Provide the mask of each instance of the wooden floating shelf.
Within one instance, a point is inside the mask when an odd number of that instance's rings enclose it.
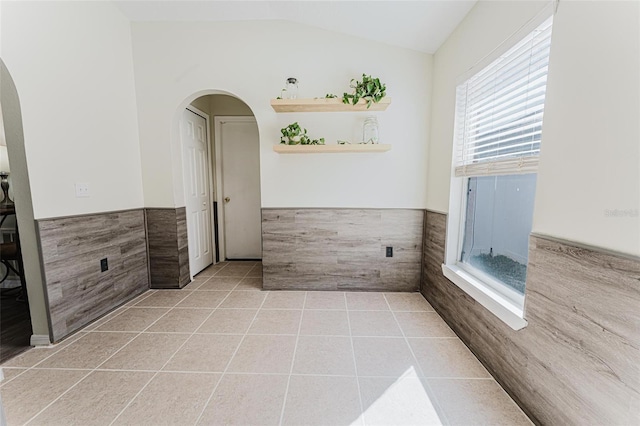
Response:
[[[356,112],[383,111],[387,109],[391,102],[391,98],[385,97],[377,103],[372,103],[371,107],[367,109],[366,101],[361,99],[356,105],[344,104],[341,98],[298,99],[272,99],[270,102],[273,109],[277,112],[342,112],[349,111]]]
[[[279,144],[272,147],[274,151],[281,154],[308,154],[331,153],[350,153],[383,152],[389,151],[391,148],[391,144],[361,144],[329,145],[291,145]]]

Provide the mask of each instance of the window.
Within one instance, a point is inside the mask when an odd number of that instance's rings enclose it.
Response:
[[[465,225],[460,256],[460,261],[480,272],[486,274],[520,295],[524,295],[526,268],[528,257],[528,238],[532,225],[536,178],[535,174],[468,177],[465,218]]]
[[[465,80],[457,89],[454,152],[454,172],[449,220],[447,259],[443,269],[446,276],[515,328],[524,327],[523,311],[529,235],[531,231],[538,159],[540,148],[545,97],[552,22],[549,18],[498,58]]]

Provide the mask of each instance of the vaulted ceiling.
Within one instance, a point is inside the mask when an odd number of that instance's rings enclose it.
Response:
[[[477,1],[453,0],[378,1],[363,0],[355,1],[220,1],[166,0],[162,1],[150,0],[141,1],[115,1],[117,5],[127,17],[133,21],[236,21],[259,20],[284,20],[303,24],[401,47],[408,48],[433,54],[446,39]]]

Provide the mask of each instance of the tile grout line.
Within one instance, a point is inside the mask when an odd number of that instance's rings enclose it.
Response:
[[[450,425],[451,423],[439,402],[436,397],[430,384],[424,373],[420,364],[407,337],[405,332],[397,318],[394,310],[392,309],[386,294],[382,294],[390,310],[395,321],[401,332],[403,338],[415,362],[419,372],[418,376],[418,380],[422,383],[423,380],[427,388],[426,390],[428,397],[430,392],[433,396],[434,402],[437,407],[444,418],[445,424]]]
[[[79,331],[78,334],[79,337],[67,344],[59,348],[49,355],[41,360],[38,361],[29,367],[12,367],[15,368],[25,368],[26,370],[30,370],[58,353],[67,347],[76,342],[86,337],[89,334],[80,335],[81,331]],[[46,348],[34,348],[30,350],[43,350]],[[0,368],[4,368],[4,366],[0,366]],[[8,368],[13,368],[11,367],[5,367]]]
[[[153,373],[159,372],[162,373],[201,374],[222,374],[222,371],[187,370],[189,371],[177,370],[161,370],[119,369],[102,369],[98,371],[117,372],[129,372],[134,373],[138,372]],[[480,381],[485,381],[494,382],[494,378],[472,378],[460,377],[434,376],[432,377],[416,377],[425,379],[442,380]],[[357,375],[341,374],[329,374],[307,373],[293,373],[292,376],[309,377],[330,377],[355,378]],[[90,369],[76,368],[33,368],[33,370],[40,371],[87,371]],[[252,375],[261,376],[265,375],[280,376],[286,375],[281,373],[270,373],[266,372],[262,373],[246,372],[231,372],[235,375]],[[361,375],[358,377],[365,378],[397,379],[397,375]],[[395,339],[401,339],[399,337]]]
[[[496,379],[492,377],[493,381],[501,390],[503,395],[507,397],[521,414],[528,420],[530,425],[535,426],[535,424],[531,419],[524,411],[520,405],[515,402],[515,401],[504,388],[499,384]]]
[[[94,330],[113,319],[119,316],[130,308],[132,306],[124,304],[107,313],[105,315],[89,324],[85,325],[80,331],[88,332]],[[137,297],[131,300],[137,300]],[[138,301],[144,300],[144,298],[140,300]]]
[[[148,307],[150,306],[138,307],[131,306],[121,312],[117,315],[101,324],[97,327],[93,329],[86,331],[86,333],[128,333],[126,334],[136,333],[140,334],[146,331],[150,327],[166,315],[173,308],[169,307]],[[139,330],[124,331],[126,330],[99,330],[99,327],[101,327],[125,313],[130,309],[166,309],[167,311],[142,330],[138,331]]]
[[[158,334],[181,335],[187,334],[191,336],[192,332],[172,331],[145,331],[141,332],[135,331],[112,331],[103,330],[99,331],[90,331],[85,333],[126,334],[138,333],[151,334]],[[458,337],[443,336],[439,337],[410,337],[411,339],[422,340],[458,340]],[[358,335],[353,337],[366,338],[389,339],[395,339],[402,338],[402,336],[359,335]],[[248,332],[249,335],[262,336],[272,336],[276,335],[289,336],[294,336],[298,334],[294,333],[260,333]],[[227,333],[213,332],[199,332],[197,331],[192,334],[200,335],[242,335],[245,333],[237,333],[231,332]],[[313,337],[350,337],[349,334],[340,335],[318,334],[301,334],[302,336]],[[198,308],[198,310],[210,310],[218,312],[222,312],[220,309],[212,308]],[[277,309],[259,309],[263,312],[277,312]],[[10,366],[5,368],[30,368],[28,367]],[[252,311],[255,309],[243,309],[246,311]],[[290,312],[295,310],[281,310],[286,312]]]
[[[139,303],[140,302],[146,299],[157,292],[157,290],[156,289],[148,288],[145,292],[139,295],[135,298],[131,300],[123,305],[122,306],[126,307],[130,307],[135,306],[135,303]],[[132,302],[136,301],[133,304]],[[145,296],[143,297],[140,296]]]
[[[226,264],[221,267],[219,271],[210,276],[206,277],[206,279],[202,284],[192,291],[198,291],[198,289],[215,277],[215,275],[224,269],[228,264]],[[240,277],[240,280],[229,290],[218,290],[221,291],[232,291],[237,287],[239,283],[244,277]],[[222,302],[219,302],[221,303],[217,305],[215,309],[219,307]],[[222,278],[224,277],[220,277],[218,278]],[[234,277],[230,277],[228,278],[232,278]],[[202,290],[205,291],[207,290]]]
[[[0,388],[1,388],[8,384],[18,377],[31,370],[44,370],[44,368],[37,368],[37,364],[38,365],[55,355],[64,349],[68,346],[86,337],[88,334],[84,334],[64,346],[59,348],[54,352],[48,356],[37,362],[33,365],[29,367],[8,367],[0,366],[0,369],[6,368],[11,369],[24,369],[24,371],[8,380],[3,380]],[[83,380],[87,376],[83,376],[79,381]],[[33,419],[31,418],[24,424],[26,424]],[[77,369],[80,370],[87,370],[85,369]]]
[[[138,370],[123,368],[114,368],[112,369],[103,369],[98,371],[129,373],[156,373],[154,372],[167,373],[198,374],[222,374],[222,371],[186,370],[188,371],[178,370]],[[419,377],[421,378],[437,380],[459,380],[484,382],[482,381],[494,382],[494,379],[490,377],[467,377],[431,376],[429,377]],[[330,374],[308,373],[293,373],[292,376],[311,377],[339,377],[352,378],[357,376],[350,374]],[[235,371],[231,373],[243,376],[284,376],[284,373],[259,373]],[[90,371],[86,368],[33,368],[33,370],[42,371]],[[388,376],[380,375],[366,374],[358,377],[374,379],[396,379],[399,377],[395,375]],[[18,369],[14,367],[10,369]],[[22,368],[20,370],[27,370]]]
[[[366,423],[364,416],[364,407],[361,388],[360,383],[360,377],[357,364],[355,352],[354,338],[351,326],[350,319],[350,312],[347,298],[347,294],[345,291],[344,296],[347,312],[347,323],[349,331],[349,339],[351,343],[352,354],[354,365],[356,381],[358,393],[359,402],[360,406],[360,413],[359,418],[363,419],[362,420],[362,424],[365,425]]]
[[[208,310],[212,310],[207,319],[213,314],[213,311],[217,310],[226,299],[235,289],[240,283],[243,278],[243,276],[238,283],[233,286],[230,290],[219,290],[222,292],[226,292],[227,294],[214,308],[206,307],[183,307],[177,306],[193,294],[193,292],[199,290],[192,290],[172,306],[141,306],[133,305],[129,306],[117,315],[101,324],[97,327],[99,327],[116,318],[129,309],[133,308],[138,309],[168,309],[166,312],[141,331],[138,333],[157,334],[190,334],[192,333],[170,332],[155,332],[147,331],[158,321],[175,309],[187,309]],[[123,333],[137,333],[137,331],[102,330],[96,328],[86,332]],[[200,333],[203,334],[215,334],[213,333]],[[145,300],[147,297],[139,301]],[[158,291],[153,292],[157,293]]]
[[[227,298],[231,294],[231,290],[216,306],[198,326],[190,336],[180,345],[160,368],[156,372],[149,380],[132,398],[120,412],[109,424],[109,426],[113,425],[117,420],[133,402],[149,385],[162,371],[171,361],[174,357],[186,344],[196,332],[213,314],[216,310]],[[139,335],[141,335],[158,321],[170,312],[174,308],[170,308],[168,311],[142,331]],[[177,302],[174,307],[186,299],[191,294],[187,294],[184,298]],[[105,364],[103,363],[99,365]]]
[[[264,304],[270,292],[266,290],[265,295],[252,320],[233,353],[229,359],[226,365],[224,370],[221,374],[219,379],[216,384],[213,388],[199,415],[194,423],[196,426],[200,421],[210,402],[219,386],[226,374],[233,360],[246,337],[249,329],[257,317],[260,310]],[[245,278],[246,276],[250,271],[245,274]],[[235,286],[237,287],[240,283]]]
[[[30,423],[48,408],[77,386],[81,382],[94,372],[96,370],[89,370],[87,374],[83,376],[76,382],[65,391],[60,394],[60,395],[30,418],[23,425],[27,425]]]
[[[112,368],[97,370],[103,372],[138,373],[153,373],[157,372],[164,373],[197,374],[222,374],[222,371],[188,370],[138,370],[123,368]],[[486,382],[495,382],[494,378],[488,377],[428,376],[430,377],[418,377],[433,380],[452,380]],[[334,377],[353,378],[357,376],[351,374],[330,374],[308,373],[292,373],[291,376],[308,377]],[[242,376],[283,376],[286,374],[280,373],[256,373],[250,372],[234,371],[232,374]],[[39,368],[35,367],[31,370],[42,371],[90,371],[86,368],[64,368],[60,367],[52,368]],[[359,376],[360,378],[381,379],[397,379],[397,375],[392,375],[388,376],[368,374]],[[23,373],[27,371],[27,368],[11,367],[7,368],[11,370],[24,370]],[[400,337],[395,338],[400,340]]]
[[[23,369],[24,371],[8,380],[3,380],[1,387],[6,385],[18,377],[30,370],[38,370],[57,369],[55,368],[37,367],[37,366],[69,346],[88,336],[88,333],[95,331],[96,328],[113,319],[119,316],[130,308],[131,306],[126,304],[138,299],[145,294],[147,295],[139,300],[139,301],[143,300],[153,294],[154,290],[147,290],[147,291],[137,296],[130,301],[118,307],[93,323],[85,326],[76,332],[77,334],[68,338],[69,339],[75,339],[65,343],[65,345],[58,348],[46,357],[38,361],[34,364],[28,367],[12,366],[6,366],[0,365],[0,369]],[[98,324],[93,329],[87,330],[85,329],[93,324]],[[43,350],[47,347],[41,348],[34,348],[30,350]],[[88,369],[72,369],[75,371]],[[113,314],[115,314],[112,318],[108,318]]]
[[[206,277],[204,276],[202,277],[203,281],[203,282],[196,287],[195,287],[190,291],[195,291],[205,284],[213,278],[213,276]],[[200,279],[201,278],[194,277],[193,281],[192,281],[184,287],[182,288],[185,288],[191,285],[195,282],[196,279]]]
[[[37,368],[36,366],[45,361],[62,350],[68,346],[87,336],[85,335],[81,336],[64,346],[59,348],[49,355],[41,360],[32,365],[28,367],[16,366],[8,366],[0,365],[0,369],[3,370],[21,369],[22,371],[17,375],[9,379],[4,378],[0,383],[0,388],[4,387],[15,379],[28,371],[33,370],[43,370],[47,368]],[[33,348],[33,350],[39,350],[41,349]],[[17,355],[19,356],[23,354]]]
[[[295,363],[295,359],[297,351],[304,314],[304,308],[306,304],[307,296],[308,292],[304,290],[304,295],[303,306],[300,317],[296,339],[292,356],[291,365],[284,394],[280,417],[279,425],[283,425],[282,424],[284,420],[284,416],[289,389]]]
[[[3,376],[2,380],[0,380],[0,389],[11,382],[15,379],[23,374],[27,371],[29,370],[29,368],[11,367],[0,367],[0,370],[2,370]],[[4,373],[8,370],[12,370],[14,369],[19,369],[23,370],[16,375],[9,379],[8,380],[5,376],[4,378]]]
[[[33,421],[38,416],[69,392],[90,375],[95,372],[103,365],[126,347],[138,337],[146,330],[166,315],[171,309],[170,309],[162,315],[141,331],[139,332],[127,332],[128,334],[132,334],[136,333],[137,334],[116,351],[92,369],[77,382],[70,387],[28,420],[25,424],[26,425]],[[148,384],[157,374],[157,372],[147,383],[143,388],[144,389]],[[115,318],[125,312],[128,308],[114,317]],[[175,304],[179,303],[189,295],[186,296]],[[131,403],[131,400],[127,406]],[[71,344],[78,342],[76,341]]]
[[[148,298],[159,291],[150,289],[146,292],[137,296],[131,302],[139,298],[136,302],[136,304],[128,305],[126,303],[117,308],[112,314],[120,310],[122,311],[107,320],[104,317],[98,320],[99,324],[93,329],[86,331],[84,335],[79,337],[67,345],[64,346],[38,362],[10,380],[3,384],[3,386],[7,384],[17,377],[32,369],[37,370],[46,370],[46,368],[37,368],[37,366],[60,352],[71,345],[73,345],[93,332],[100,332],[97,328],[118,317],[131,308],[137,306],[138,303]],[[65,391],[62,393],[50,403],[44,407],[33,416],[25,422],[25,425],[30,423],[38,416],[69,392],[90,375],[95,372],[110,359],[130,344],[134,340],[151,327],[158,321],[166,315],[181,302],[187,298],[190,294],[187,294],[172,307],[169,307],[168,311],[166,312],[140,332],[125,332],[129,334],[138,333],[134,337],[97,366],[92,369],[75,369],[72,371],[84,371],[89,370],[87,374],[83,376]],[[160,369],[133,398],[125,408],[125,410],[144,388],[157,376],[160,371]],[[186,343],[187,339],[169,359],[163,366],[164,367],[182,347]],[[111,424],[121,415],[124,410],[111,422]],[[217,305],[219,306],[231,292]],[[213,314],[215,307],[207,318]],[[79,333],[85,331],[82,328]],[[145,308],[145,306],[138,306],[141,308]],[[146,297],[140,297],[146,294]],[[149,307],[153,309],[158,307]],[[102,370],[105,371],[113,371],[111,370]]]
[[[229,264],[228,261],[223,261],[227,263],[223,264],[221,268],[213,273],[214,274],[209,277],[212,277],[216,275],[222,270]]]
[[[294,374],[295,360],[301,334],[301,327],[305,311],[315,311],[306,308],[309,292],[304,291],[303,304],[301,309],[271,308],[264,308],[270,295],[275,293],[270,291],[264,291],[265,295],[260,305],[257,309],[249,326],[244,333],[198,333],[197,330],[217,311],[231,310],[241,308],[219,308],[234,290],[232,290],[213,308],[205,308],[211,310],[193,332],[153,332],[147,331],[173,310],[178,310],[177,306],[167,308],[168,310],[140,332],[118,332],[129,334],[137,334],[119,349],[96,367],[92,369],[88,368],[56,368],[36,367],[51,357],[82,340],[90,334],[81,330],[77,336],[69,343],[57,350],[30,367],[7,367],[7,369],[19,369],[24,371],[4,382],[1,387],[10,383],[15,379],[30,370],[50,370],[88,371],[87,375],[83,375],[66,390],[50,403],[28,420],[26,424],[33,424],[36,419],[73,389],[77,387],[89,376],[96,371],[117,372],[123,372],[155,373],[133,397],[118,415],[112,420],[111,424],[115,423],[157,376],[163,373],[215,374],[219,376],[196,422],[201,421],[207,408],[212,401],[216,391],[220,386],[222,379],[227,375],[252,375],[283,376],[287,373],[275,373],[229,372],[230,366],[240,347],[247,336],[291,336],[295,334],[254,334],[249,332],[250,328],[256,321],[260,312],[277,310],[301,312],[300,320],[289,372],[280,417],[280,425],[284,422],[285,405],[290,391],[290,382],[292,378],[297,376],[324,377],[337,377],[350,378],[354,375],[310,374]],[[215,371],[195,371],[163,370],[194,335],[233,335],[242,337],[222,372]],[[143,334],[173,334],[190,335],[167,360],[159,370],[99,369],[109,360]],[[410,331],[405,332],[399,321],[399,314],[407,312],[432,312],[439,316],[435,311],[396,311],[391,308],[390,303],[394,299],[389,299],[385,293],[383,298],[390,310],[379,310],[370,312],[391,312],[395,322],[401,331],[401,336],[369,336],[376,338],[398,339],[399,337],[404,339],[420,373],[418,379],[424,379],[423,385],[433,396],[433,404],[437,407],[442,420],[446,424],[450,423],[441,403],[432,390],[438,388],[437,383],[430,383],[434,380],[470,380],[483,382],[490,381],[496,383],[504,392],[504,388],[498,384],[492,376],[486,377],[426,377],[409,341],[420,340],[459,340],[459,337],[410,337]],[[350,322],[350,313],[363,311],[352,311],[346,308],[348,329],[351,345],[360,402],[360,411],[363,425],[367,424],[363,411],[364,410],[363,397],[359,380],[366,377],[377,378],[398,378],[395,376],[380,376],[366,375],[360,376],[357,371],[357,365],[354,344],[354,339],[362,336],[354,336]],[[114,319],[134,306],[124,307],[124,309],[108,321]],[[343,293],[342,298],[346,300],[348,293]],[[179,303],[191,295],[187,295],[176,303]],[[326,337],[326,335],[309,335]],[[506,392],[506,396],[513,401]],[[346,337],[338,335],[334,337]],[[234,288],[241,284],[237,283]],[[108,333],[108,330],[101,333]]]

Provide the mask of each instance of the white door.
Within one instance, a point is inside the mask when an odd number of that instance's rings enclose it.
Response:
[[[221,118],[218,122],[220,142],[222,178],[222,195],[224,228],[225,255],[227,259],[260,259],[262,254],[261,241],[261,210],[259,156],[259,140],[257,124],[254,117],[234,117],[225,119]]]
[[[183,162],[188,239],[189,261],[190,271],[193,276],[210,265],[213,261],[211,222],[211,204],[209,182],[208,144],[207,137],[207,123],[205,118],[185,108],[181,125],[181,135],[183,154]]]

